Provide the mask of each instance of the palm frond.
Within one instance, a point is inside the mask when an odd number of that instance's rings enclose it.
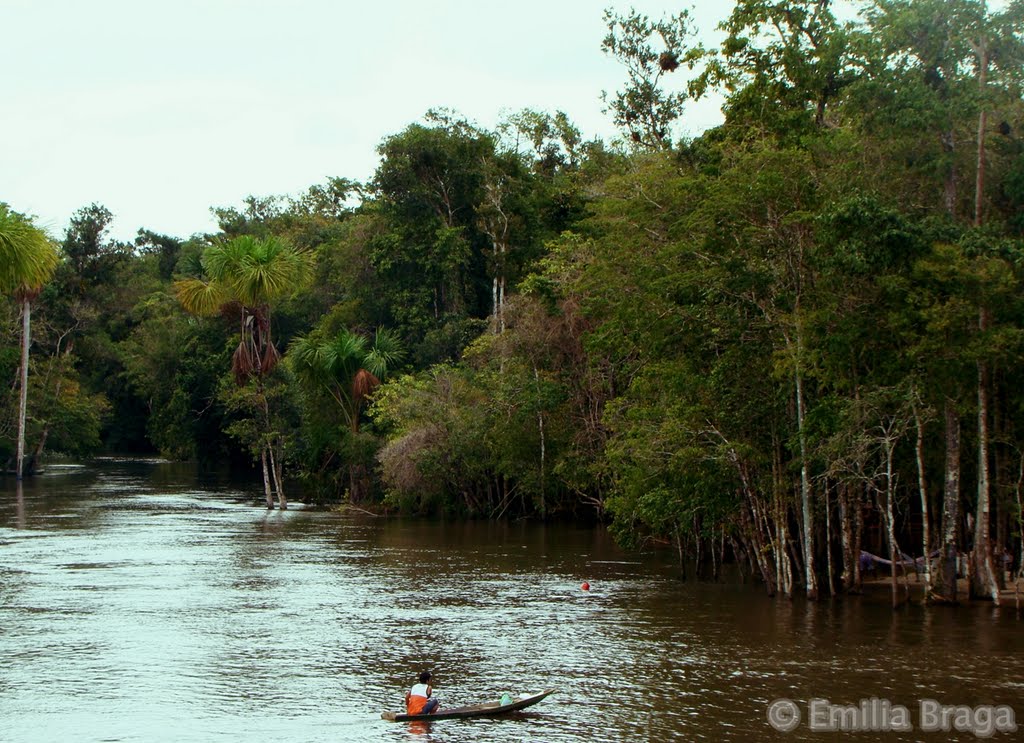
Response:
[[[257,359],[249,343],[244,339],[238,346],[232,356],[232,371],[237,385],[242,386],[251,378],[257,367]]]
[[[0,204],[0,291],[6,292],[21,291],[33,294],[48,281],[59,262],[58,253],[44,231],[37,227],[30,218],[10,210],[5,204]]]
[[[298,251],[285,241],[271,237],[261,240],[251,240],[245,244],[245,252],[239,258],[239,268],[234,277],[234,287],[241,299],[247,304],[254,305],[269,302],[292,293],[306,285],[311,273],[312,254],[306,251]]]
[[[379,379],[371,373],[365,369],[360,369],[356,374],[352,382],[352,398],[358,403],[370,395],[380,384]]]
[[[315,335],[294,338],[288,348],[288,358],[294,372],[301,377],[313,381],[319,382],[327,377],[327,363],[325,353],[325,344]]]
[[[205,317],[213,316],[219,313],[222,306],[230,302],[232,298],[223,285],[215,281],[204,281],[200,279],[191,278],[176,281],[173,286],[175,294],[185,311],[190,314]]]
[[[359,335],[346,330],[344,330],[329,342],[325,351],[326,358],[331,376],[341,385],[348,387],[348,383],[362,366],[366,355],[366,339]]]
[[[373,344],[366,354],[364,362],[365,368],[381,380],[391,371],[401,364],[405,357],[405,353],[398,335],[386,328],[378,328]]]
[[[281,356],[273,343],[268,343],[264,350],[260,365],[260,370],[261,374],[268,374],[279,363]]]
[[[212,281],[217,282],[230,283],[241,270],[244,257],[252,250],[256,239],[251,236],[242,236],[229,241],[216,243],[207,248],[203,253],[201,261],[206,276]]]

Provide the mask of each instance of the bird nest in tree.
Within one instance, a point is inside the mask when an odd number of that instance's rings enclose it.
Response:
[[[658,60],[659,66],[662,71],[671,72],[678,68],[680,64],[677,57],[673,52],[665,52],[661,53]]]

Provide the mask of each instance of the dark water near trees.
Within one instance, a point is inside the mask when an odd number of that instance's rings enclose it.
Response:
[[[1024,717],[1024,632],[1014,610],[907,608],[893,616],[886,597],[816,604],[767,598],[754,586],[680,583],[667,555],[628,555],[617,550],[603,530],[557,526],[391,520],[310,510],[268,513],[255,506],[260,490],[198,480],[190,468],[172,464],[106,461],[86,468],[53,468],[26,484],[19,498],[12,480],[0,481],[0,740],[389,741],[490,741],[755,740],[781,738],[765,721],[768,702],[786,696],[804,707],[811,696],[846,704],[877,696],[916,710],[919,698],[934,698],[946,704],[1009,704]],[[403,690],[423,667],[432,668],[441,703],[455,705],[555,687],[558,692],[531,711],[509,719],[438,722],[422,727],[381,721],[380,711],[400,708]],[[970,735],[916,733],[906,735],[867,733],[856,740],[975,739]],[[800,727],[788,740],[832,739]]]

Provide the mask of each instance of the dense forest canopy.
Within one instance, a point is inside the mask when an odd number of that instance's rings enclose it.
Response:
[[[862,550],[889,557],[932,555],[921,563],[935,600],[956,599],[956,575],[966,554],[972,594],[995,597],[1008,562],[1020,569],[1024,430],[1024,306],[1019,283],[1024,275],[1024,3],[1015,0],[996,13],[979,0],[871,0],[856,21],[839,20],[827,0],[739,0],[725,24],[721,49],[702,48],[686,12],[654,20],[634,12],[608,11],[603,52],[622,62],[624,81],[604,102],[624,137],[611,143],[586,138],[564,113],[523,110],[489,131],[449,110],[436,110],[380,142],[380,167],[366,184],[335,177],[296,196],[250,196],[241,207],[217,207],[218,233],[180,238],[140,229],[133,245],[109,239],[110,211],[95,203],[79,210],[56,245],[59,263],[34,274],[22,228],[33,221],[5,206],[0,226],[3,289],[0,367],[8,380],[0,423],[0,455],[31,470],[45,453],[156,452],[174,458],[257,465],[269,506],[287,507],[287,483],[301,481],[305,498],[369,508],[461,516],[607,519],[623,543],[662,539],[702,574],[731,559],[775,592],[835,593],[859,588]],[[724,123],[692,139],[673,134],[689,103],[711,91],[725,94]],[[32,346],[27,366],[21,353],[30,305]]]

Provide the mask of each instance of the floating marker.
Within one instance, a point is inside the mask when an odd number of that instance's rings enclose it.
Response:
[[[589,582],[584,581],[586,582],[582,582],[581,589],[585,591],[589,591],[590,590],[590,586]]]

